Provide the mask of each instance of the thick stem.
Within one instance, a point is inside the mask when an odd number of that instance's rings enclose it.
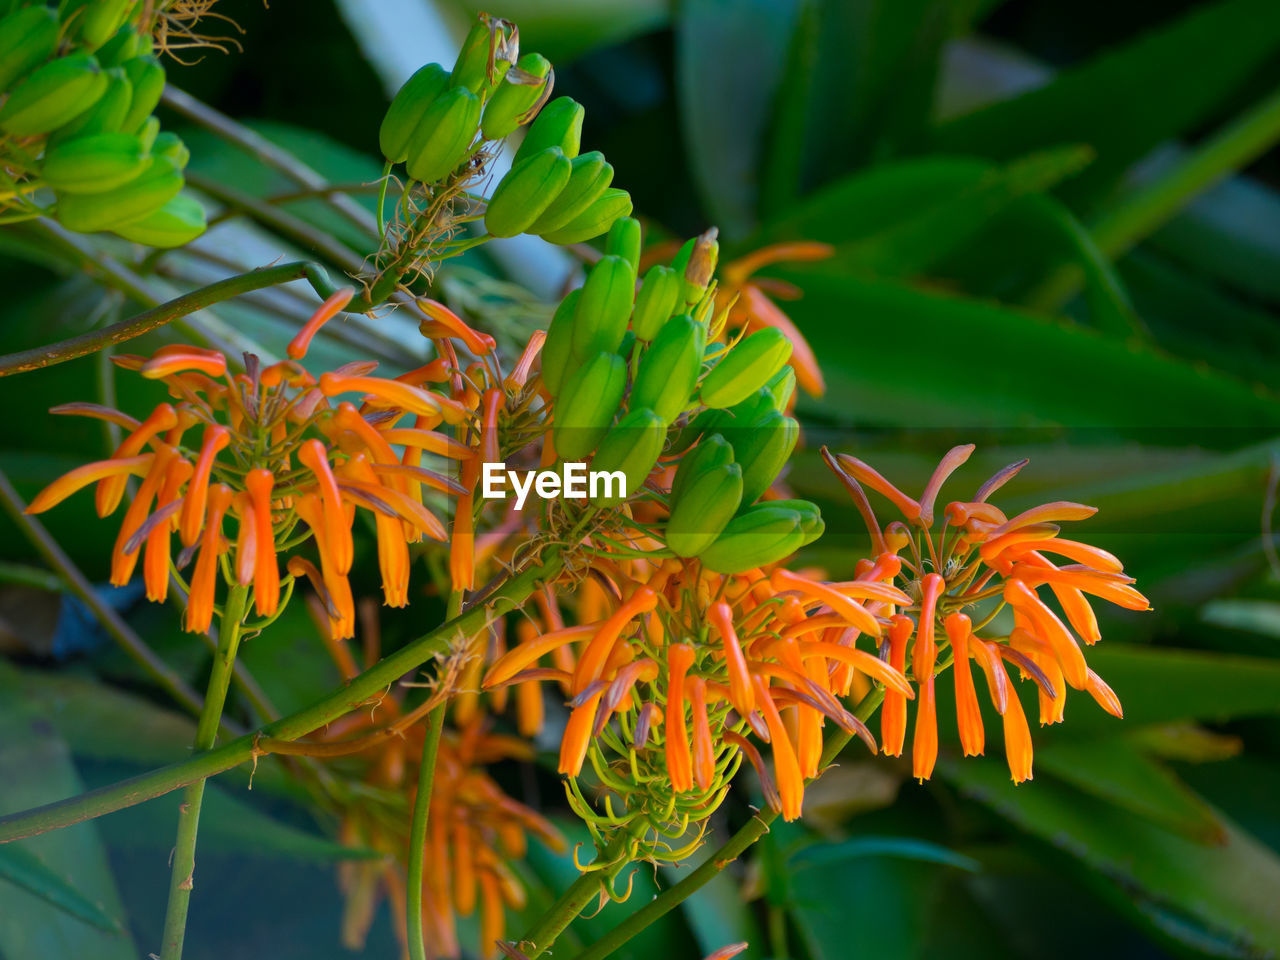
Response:
[[[778,812],[769,809],[754,817],[697,868],[672,887],[649,902],[604,936],[580,953],[574,960],[602,960],[703,887],[766,833]],[[829,766],[849,742],[853,735],[841,730],[827,742],[822,759],[822,768]],[[883,689],[878,689],[865,696],[854,712],[859,720],[866,722],[883,701]]]
[[[601,870],[583,872],[517,943],[529,960],[534,960],[549,950],[559,936],[601,892],[602,884],[609,883],[628,863],[623,853],[633,836],[632,832],[620,833],[599,857],[611,865]],[[638,824],[635,831],[643,829],[645,824]]]
[[[163,932],[161,960],[181,960],[189,903],[194,882],[195,852],[205,782],[202,778],[187,787],[180,808],[167,907]],[[197,753],[210,750],[215,744],[238,647],[247,604],[248,588],[237,585],[231,588],[225,603],[220,628],[218,648],[214,658],[203,709],[198,721],[194,747]]]
[[[462,614],[388,656],[338,690],[306,708],[274,722],[252,733],[179,763],[84,794],[0,818],[0,843],[21,839],[90,819],[164,794],[245,763],[267,752],[257,747],[259,737],[294,741],[371,701],[405,674],[417,668],[450,645],[459,634],[470,635],[481,631],[491,619],[522,605],[541,583],[559,573],[564,563],[558,550],[549,547],[538,563],[529,565]]]

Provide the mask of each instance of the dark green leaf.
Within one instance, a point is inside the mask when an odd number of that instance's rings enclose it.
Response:
[[[32,851],[18,842],[0,846],[0,879],[16,885],[37,896],[70,915],[101,929],[119,933],[118,923],[96,904],[86,898],[60,875],[51,869]]]
[[[1118,434],[1138,434],[1156,428],[1273,427],[1280,423],[1280,402],[1228,377],[1203,370],[1148,348],[1111,341],[1080,327],[982,303],[887,283],[871,283],[818,269],[787,272],[806,294],[787,310],[811,342],[820,343],[830,390],[824,406],[835,414],[857,411],[862,422],[920,427],[1000,427],[1056,424],[1077,427],[1104,427]]]
[[[970,857],[958,853],[938,844],[912,837],[896,836],[859,836],[840,842],[823,843],[806,847],[789,858],[791,869],[800,870],[859,857],[889,857],[941,864],[973,872],[981,869],[979,862]]]
[[[1103,738],[1077,739],[1055,741],[1036,751],[1036,768],[1045,770],[1083,790],[1201,842],[1221,841],[1224,836],[1223,830],[1211,808],[1163,765],[1153,759],[1129,738],[1114,736]]]
[[[1280,50],[1280,8],[1271,0],[1231,0],[1199,8],[1061,75],[1046,86],[943,124],[938,130],[936,148],[949,152],[973,152],[1003,160],[1061,143],[1090,143],[1099,156],[1092,168],[1062,191],[1076,203],[1097,197],[1133,163],[1163,141],[1187,133],[1204,120]]]
[[[942,763],[945,774],[971,796],[1001,813],[1019,827],[1082,861],[1097,876],[1118,885],[1149,917],[1154,910],[1167,917],[1165,932],[1197,947],[1209,937],[1222,938],[1259,956],[1280,950],[1280,917],[1276,916],[1274,891],[1280,888],[1280,858],[1224,817],[1225,842],[1203,845],[1168,831],[1144,817],[1120,809],[1042,775],[1031,783],[1015,787],[1001,764],[992,760],[970,760]]]
[[[679,5],[676,25],[677,75],[682,102],[681,116],[692,172],[705,198],[712,220],[731,236],[744,234],[754,224],[758,190],[757,173],[762,135],[772,110],[796,13],[796,1],[754,0],[747,3],[726,4],[720,0],[689,0]]]

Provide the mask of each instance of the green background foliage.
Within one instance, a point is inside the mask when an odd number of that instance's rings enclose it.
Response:
[[[1275,380],[1280,345],[1280,11],[1275,0],[1117,4],[1047,0],[496,0],[485,9],[520,22],[522,46],[556,60],[557,88],[587,105],[583,149],[604,149],[653,236],[682,237],[718,224],[726,260],[780,239],[824,240],[837,250],[831,260],[768,270],[805,291],[785,308],[816,349],[830,389],[802,404],[806,436],[787,483],[824,506],[830,532],[808,559],[843,577],[866,546],[851,509],[815,454],[821,442],[871,461],[906,489],[919,488],[947,446],[973,440],[980,450],[954,481],[957,497],[1001,465],[1027,455],[1033,462],[1007,490],[1010,510],[1055,498],[1100,506],[1080,535],[1121,555],[1157,609],[1142,616],[1107,611],[1091,663],[1124,701],[1123,723],[1076,696],[1061,727],[1037,731],[1036,780],[1014,789],[999,757],[998,719],[987,715],[989,758],[962,761],[943,696],[943,758],[933,783],[916,785],[904,764],[851,751],[812,792],[806,821],[774,829],[751,854],[618,955],[696,958],[737,939],[752,941],[747,957],[1253,957],[1280,954],[1280,588],[1266,557],[1280,409]],[[10,811],[184,757],[193,725],[127,660],[4,519],[0,526],[0,811]],[[360,28],[373,0],[226,0],[218,8],[244,27],[243,52],[195,54],[169,78],[344,185],[377,178],[376,123],[407,65],[445,57],[468,12],[466,0],[375,0],[387,22],[436,23],[437,33]],[[341,849],[273,763],[263,763],[249,793],[246,774],[225,774],[210,791],[188,941],[189,957],[339,957],[335,863],[371,852]],[[0,850],[0,958],[141,956],[157,941],[176,796]],[[159,399],[154,386],[114,377],[93,357],[0,381],[4,424],[0,464],[27,497],[56,474],[109,449],[100,424],[47,418],[47,406],[113,394],[125,410]],[[134,311],[40,233],[17,227],[0,232],[0,277],[8,291],[0,352],[53,341]],[[243,655],[281,710],[304,705],[337,681],[299,607]],[[192,147],[192,183],[265,198],[291,185],[221,140],[166,114]],[[208,650],[177,631],[179,612],[104,588],[138,634],[196,686],[208,671]],[[280,353],[298,309],[250,298],[201,319],[239,343]],[[80,497],[46,518],[50,530],[91,579],[103,580],[113,532]],[[200,242],[217,257],[314,254],[303,236],[234,221]],[[633,901],[574,924],[569,940],[588,944],[679,873],[638,870]],[[211,260],[182,252],[147,265],[154,290],[169,295],[206,281]],[[307,199],[282,208],[359,258],[368,242],[321,202]],[[514,795],[561,817],[562,795],[546,765],[502,773]],[[567,860],[535,848],[525,871],[533,912],[573,877]],[[470,255],[466,268],[516,280],[546,253],[524,245],[508,255]],[[421,351],[416,332],[391,325],[361,347],[402,366]],[[386,645],[411,637],[427,615],[420,609],[383,617]],[[384,905],[363,956],[395,955]],[[747,790],[714,821],[721,834],[749,817]]]

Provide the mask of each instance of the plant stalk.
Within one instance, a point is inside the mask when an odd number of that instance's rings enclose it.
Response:
[[[205,789],[205,779],[200,779],[186,787],[179,811],[179,819],[162,941],[161,960],[181,960],[190,898],[194,883],[195,855],[200,813]],[[220,628],[218,648],[214,658],[203,709],[198,721],[194,747],[197,753],[208,751],[215,745],[246,613],[248,588],[235,584],[230,588],[224,607]]]
[[[426,842],[429,813],[439,746],[447,704],[447,697],[442,697],[441,702],[433,708],[428,716],[419,773],[419,781],[412,814],[407,863],[406,899],[407,903],[407,937],[410,960],[427,960],[422,913],[423,878],[425,870]],[[450,622],[461,613],[463,592],[455,589],[450,592],[445,619]]]
[[[703,887],[765,834],[778,815],[777,811],[767,810],[754,817],[699,866],[675,885],[646,904],[603,937],[582,951],[574,960],[602,960],[680,904]],[[822,758],[822,769],[829,767],[854,735],[842,730],[827,741]],[[866,722],[883,701],[884,691],[880,687],[864,697],[854,712],[859,720]]]
[[[483,629],[491,619],[522,605],[543,582],[559,573],[564,563],[558,549],[548,547],[539,561],[514,574],[478,603],[456,617],[396,651],[316,703],[225,744],[181,762],[109,786],[0,818],[0,843],[25,838],[97,817],[170,792],[270,753],[259,746],[259,739],[296,740],[370,702],[406,673],[417,668],[448,647],[459,634],[470,635]]]

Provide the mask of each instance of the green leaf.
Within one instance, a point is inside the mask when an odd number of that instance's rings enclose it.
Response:
[[[827,266],[841,266],[885,277],[910,277],[926,270],[972,237],[1018,198],[1048,189],[1084,168],[1091,156],[1086,148],[1068,147],[1022,158],[1002,168],[995,168],[967,187],[950,195],[915,216],[904,217],[887,229],[869,237],[847,244]]]
[[[1117,267],[1140,315],[1160,347],[1194,362],[1199,362],[1261,385],[1273,381],[1276,359],[1280,354],[1280,328],[1274,316],[1259,306],[1239,298],[1217,281],[1220,275],[1209,269],[1210,255],[1189,263],[1152,251],[1150,243],[1125,257]],[[1202,241],[1206,248],[1218,240],[1229,246],[1229,240],[1206,231]],[[1212,325],[1204,323],[1205,317],[1216,318]]]
[[[1280,197],[1275,190],[1246,176],[1235,176],[1224,181],[1194,200],[1182,213],[1149,239],[1149,245],[1183,266],[1246,295],[1273,304],[1280,303]]]
[[[783,72],[787,41],[795,22],[797,0],[752,0],[746,3],[725,4],[719,0],[687,0],[677,7],[676,34],[676,68],[682,123],[691,170],[704,198],[712,221],[731,236],[744,234],[755,222],[761,140],[772,111],[777,86]]]
[[[27,884],[0,883],[0,955],[7,960],[45,960],[52,957],[91,957],[95,960],[131,960],[139,955],[123,923],[123,910],[96,824],[89,821],[23,841],[13,847],[21,852],[6,858],[9,872],[39,862],[44,870],[26,873]],[[0,814],[9,813],[82,792],[84,787],[71,761],[69,750],[48,721],[45,708],[38,699],[7,682],[0,687],[0,780],[6,785],[0,796]],[[63,881],[59,884],[46,883],[49,874]]]
[[[854,4],[837,0],[811,0],[805,4],[788,53],[788,65],[768,135],[766,208],[772,213],[786,208],[797,197],[856,168],[900,151],[923,139],[931,113],[943,43],[966,26],[980,4],[945,0],[868,0]]]
[[[1280,919],[1275,912],[1275,891],[1280,888],[1280,858],[1224,816],[1220,818],[1226,839],[1219,844],[1204,845],[1173,833],[1146,818],[1119,808],[1043,775],[1031,783],[1014,787],[1001,763],[972,758],[961,762],[943,761],[939,767],[967,794],[996,810],[1020,828],[1082,861],[1095,879],[1118,885],[1117,894],[1136,904],[1149,920],[1161,916],[1163,932],[1197,948],[1212,938],[1223,937],[1254,955],[1267,955],[1280,950]]]
[[[1129,738],[1114,736],[1084,740],[1058,740],[1036,751],[1035,762],[1037,770],[1045,770],[1087,792],[1161,824],[1178,833],[1203,843],[1220,842],[1226,834],[1210,806],[1164,766],[1151,757]]]
[[[119,933],[118,923],[96,904],[86,898],[60,875],[51,869],[32,851],[16,842],[0,846],[0,878],[26,890],[70,915],[101,929]]]
[[[764,943],[754,912],[748,904],[738,879],[729,872],[722,872],[681,903],[681,911],[697,942],[701,953],[708,954],[732,942],[745,941],[751,945],[741,956],[743,960],[753,960],[765,956]],[[661,872],[671,886],[704,862],[714,851],[719,841],[713,836],[700,852],[687,862],[674,866],[664,865]]]
[[[208,783],[201,815],[200,841],[221,854],[233,853],[244,856],[300,861],[325,864],[347,860],[383,859],[386,854],[372,849],[345,846],[329,838],[272,817],[222,787]],[[104,838],[112,847],[137,849],[147,847],[166,851],[171,847],[178,800],[176,795],[171,798],[127,808],[114,814],[101,825]]]
[[[790,910],[795,926],[815,960],[842,960],[850,956],[850,944],[856,936],[858,955],[869,957],[910,957],[918,955],[929,930],[933,906],[941,894],[947,871],[941,870],[936,863],[893,856],[870,856],[846,858],[795,872],[789,876],[792,900]]]
[[[1280,604],[1271,601],[1239,598],[1223,598],[1207,604],[1202,611],[1202,619],[1209,625],[1248,631],[1280,639]]]
[[[1112,687],[1124,706],[1126,727],[1187,720],[1224,721],[1234,717],[1280,714],[1280,660],[1198,651],[1102,643],[1088,651],[1089,665]],[[1114,732],[1115,719],[1081,702],[1081,710],[1072,710],[1068,704],[1068,719],[1061,729],[1053,729],[1054,737],[1087,737],[1099,731]]]
[[[982,867],[978,861],[938,844],[912,837],[900,836],[859,836],[840,842],[815,844],[804,848],[789,858],[790,868],[797,871],[859,857],[890,857],[945,865],[972,872],[978,872]]]
[[[856,410],[863,423],[917,427],[992,427],[1056,425],[1105,428],[1114,435],[1139,435],[1154,428],[1196,429],[1205,441],[1225,423],[1237,428],[1272,428],[1280,423],[1280,402],[1226,376],[1201,369],[1150,348],[1116,342],[1081,327],[975,301],[832,273],[819,266],[808,271],[788,270],[784,275],[804,289],[804,297],[786,309],[812,343],[821,344],[829,391],[822,408],[841,418]],[[1193,434],[1181,433],[1180,442],[1187,442]]]
[[[1165,140],[1187,133],[1207,118],[1280,50],[1280,8],[1271,0],[1230,0],[1203,6],[1085,64],[1062,73],[1048,85],[943,124],[937,131],[936,148],[948,152],[973,152],[1004,160],[1055,144],[1083,142],[1095,147],[1099,161],[1061,193],[1075,203],[1097,198],[1134,162]]]

